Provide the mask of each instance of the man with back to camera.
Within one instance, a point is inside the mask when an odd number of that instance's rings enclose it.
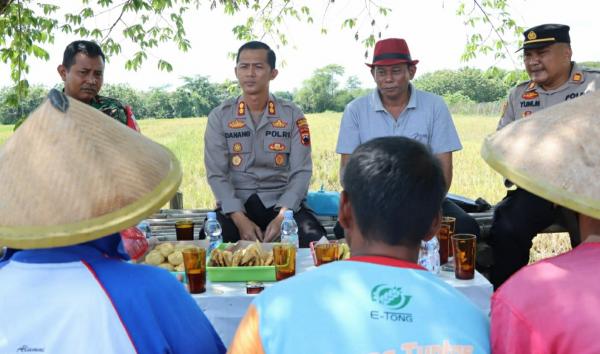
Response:
[[[597,338],[600,325],[600,286],[598,271],[600,260],[600,184],[598,178],[600,171],[600,124],[600,92],[594,92],[577,99],[558,104],[536,113],[529,119],[518,120],[485,139],[481,154],[489,165],[521,187],[549,201],[574,211],[582,243],[569,252],[539,261],[518,271],[497,290],[492,298],[491,331],[493,352],[498,354],[515,353],[543,354],[550,353],[600,353],[600,343]],[[547,251],[551,252],[552,242],[547,242]]]
[[[120,122],[139,132],[139,127],[129,106],[125,106],[116,99],[99,95],[104,80],[105,56],[98,44],[91,41],[80,40],[70,43],[65,49],[62,63],[56,68],[64,84],[64,90],[65,94],[84,103],[88,104]],[[16,123],[15,130],[22,124],[23,120]]]
[[[367,95],[356,99],[348,104],[342,117],[336,151],[340,156],[340,178],[342,178],[347,160],[358,145],[376,137],[387,136],[404,136],[417,140],[429,147],[440,161],[446,181],[446,190],[450,189],[453,173],[452,152],[462,149],[461,144],[449,111],[442,98],[436,95],[416,89],[410,82],[414,77],[418,60],[413,60],[405,40],[397,37],[378,41],[375,46],[372,63],[368,64],[377,88]],[[470,233],[479,236],[480,228],[475,220],[450,200],[444,198],[442,215],[456,217],[455,233]],[[335,235],[341,237],[343,233],[338,227]]]
[[[572,59],[572,50],[570,45],[569,26],[558,24],[543,24],[529,29],[524,32],[525,39],[522,48],[525,68],[531,79],[519,85],[510,92],[508,100],[498,126],[499,130],[516,120],[525,118],[534,113],[556,104],[579,97],[600,87],[600,71],[580,68]],[[527,264],[533,237],[544,229],[557,222],[565,223],[569,226],[569,221],[574,219],[573,214],[557,205],[518,187],[508,191],[506,197],[496,205],[490,233],[493,247],[494,263],[491,274],[492,283],[496,289],[516,271]],[[568,227],[573,243],[577,244],[579,236],[575,227]],[[513,184],[507,181],[508,186]]]
[[[94,353],[98,354],[157,353],[222,354],[226,348],[194,300],[172,274],[157,267],[131,263],[121,247],[121,238],[117,232],[131,226],[160,209],[176,191],[181,181],[181,166],[171,151],[117,122],[95,109],[52,89],[48,98],[6,142],[0,149],[0,244],[9,247],[0,262],[0,353],[42,352],[47,353]]]
[[[346,164],[338,218],[346,231],[346,237],[352,256],[349,260],[330,263],[278,283],[262,292],[251,304],[236,333],[229,350],[231,354],[296,353],[370,353],[374,354],[397,353],[489,353],[489,323],[486,315],[454,288],[416,263],[421,241],[429,239],[439,230],[441,218],[441,205],[446,193],[446,182],[438,159],[422,144],[406,137],[384,137],[370,140],[357,148]]]
[[[309,126],[301,110],[291,102],[274,97],[269,91],[269,84],[277,75],[275,54],[267,44],[252,40],[239,48],[236,60],[235,73],[243,95],[225,101],[210,112],[204,138],[205,145],[204,158],[207,178],[218,205],[217,218],[223,229],[224,241],[253,240],[272,242],[280,236],[280,227],[286,210],[292,209],[297,223],[300,247],[308,247],[309,242],[319,239],[327,233],[312,213],[304,205],[303,201],[307,193],[312,173],[312,165]]]

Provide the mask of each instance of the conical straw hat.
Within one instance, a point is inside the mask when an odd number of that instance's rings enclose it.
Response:
[[[600,92],[595,92],[545,109],[508,125],[485,139],[481,152],[482,156],[491,167],[520,187],[555,203],[591,217],[600,219]]]
[[[99,238],[132,226],[164,205],[176,191],[181,181],[182,174],[179,162],[169,150],[114,120],[94,108],[66,96],[61,92],[52,89],[47,100],[33,112],[0,149],[0,245],[21,249],[54,247],[71,245]]]

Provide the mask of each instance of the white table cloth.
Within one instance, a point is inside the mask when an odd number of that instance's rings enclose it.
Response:
[[[192,295],[200,307],[208,318],[226,346],[229,345],[241,320],[254,296],[246,294],[245,283],[212,283],[208,282],[205,293]],[[465,295],[488,315],[490,311],[490,301],[493,290],[491,283],[477,271],[473,280],[456,280],[453,272],[442,271],[439,275],[442,279]],[[309,249],[299,249],[297,257],[297,274],[315,269]],[[270,283],[264,282],[266,288],[276,283]]]

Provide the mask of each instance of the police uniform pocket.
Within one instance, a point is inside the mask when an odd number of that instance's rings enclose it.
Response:
[[[265,155],[272,159],[273,166],[280,168],[287,167],[288,163],[288,159],[290,150],[290,138],[285,138],[267,137],[264,141],[264,147]]]
[[[245,170],[252,151],[252,145],[250,136],[246,136],[242,137],[231,137],[227,139],[230,166],[234,169],[239,170]]]

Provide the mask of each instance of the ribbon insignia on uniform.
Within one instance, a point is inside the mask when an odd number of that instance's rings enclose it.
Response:
[[[286,147],[285,146],[284,144],[277,142],[269,145],[269,150],[274,151],[284,151]]]
[[[237,153],[242,152],[243,148],[242,144],[238,142],[237,142],[233,144],[233,151]]]
[[[237,112],[238,116],[244,116],[245,114],[246,106],[244,101],[240,101],[238,105],[238,107]]]
[[[573,74],[572,81],[578,82],[582,80],[583,76],[582,75],[580,72],[577,72]]]

